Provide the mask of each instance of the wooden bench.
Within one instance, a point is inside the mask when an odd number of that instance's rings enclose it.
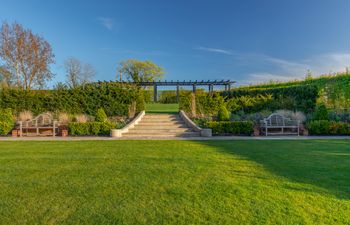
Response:
[[[299,136],[300,125],[300,121],[296,120],[293,120],[289,118],[284,117],[284,116],[277,113],[273,113],[268,117],[262,120],[261,121],[260,127],[262,131],[266,136],[271,135],[279,135],[283,134],[286,135],[290,135],[295,134]],[[269,130],[275,130],[275,132],[269,132]]]
[[[55,136],[56,134],[56,129],[58,129],[58,125],[57,121],[53,120],[52,116],[48,113],[44,113],[39,115],[35,118],[31,120],[25,121],[19,121],[19,131],[20,136],[45,136],[50,135]]]

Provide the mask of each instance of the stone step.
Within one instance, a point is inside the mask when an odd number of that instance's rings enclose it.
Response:
[[[192,132],[192,130],[188,128],[161,128],[144,129],[140,129],[136,127],[134,128],[129,130],[129,133],[144,133],[148,132],[153,133],[169,133],[186,132]]]
[[[194,131],[187,126],[178,115],[170,114],[148,114],[143,117],[139,123],[132,128],[126,133],[122,136],[129,137],[146,137],[144,138],[151,137],[196,137],[200,136],[200,133]]]
[[[168,133],[149,133],[151,132],[143,133],[132,133],[128,132],[128,133],[123,134],[123,136],[130,137],[197,137],[201,135],[197,132],[186,132]]]
[[[175,128],[173,129],[181,128],[185,128],[189,129],[187,128],[189,127],[184,124],[178,124],[176,125],[172,124],[168,125],[160,124],[138,124],[133,128],[132,129],[136,128],[134,129],[170,129]]]
[[[182,121],[165,121],[167,122],[159,121],[141,121],[136,125],[157,125],[155,126],[164,125],[187,125]]]
[[[182,121],[180,119],[172,118],[167,119],[161,118],[142,118],[141,122],[142,121],[152,121],[159,122],[163,122],[176,121],[174,122],[178,121]]]
[[[150,115],[146,115],[142,118],[181,118],[177,115],[161,114],[154,114]]]

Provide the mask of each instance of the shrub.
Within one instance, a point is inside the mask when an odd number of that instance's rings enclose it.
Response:
[[[218,113],[218,120],[221,121],[229,121],[230,119],[230,114],[229,112],[224,105],[222,105],[219,110]]]
[[[313,117],[314,120],[327,120],[329,119],[328,114],[328,112],[326,106],[323,104],[321,104],[317,106],[314,114]]]
[[[98,122],[106,122],[107,120],[108,119],[106,114],[103,108],[99,108],[101,109],[98,109],[95,117],[95,121]]]
[[[63,125],[67,125],[70,121],[70,117],[68,113],[67,113],[61,112],[63,113],[59,113],[58,118],[59,124]]]
[[[33,119],[33,115],[31,111],[26,110],[21,112],[20,111],[18,118],[19,121],[25,121]]]
[[[350,124],[348,123],[332,121],[324,120],[315,120],[310,122],[307,126],[311,135],[349,135],[350,133]]]
[[[83,123],[73,122],[68,124],[68,127],[70,135],[75,136],[94,135],[109,135],[111,129],[117,128],[119,126],[115,123],[107,122],[91,122]]]
[[[168,90],[170,91],[159,91],[160,96],[159,98],[159,102],[164,104],[177,103],[177,98],[176,91],[170,90],[172,91]]]
[[[75,121],[78,123],[87,123],[89,120],[88,116],[84,114],[80,114],[75,116]]]
[[[297,111],[299,112],[295,112],[288,110],[277,110],[276,113],[277,113],[284,116],[284,117],[289,118],[293,120],[297,120],[301,122],[302,123],[306,121],[306,117],[304,113]]]
[[[195,95],[191,92],[181,92],[179,106],[180,109],[185,111],[187,113],[193,117],[200,116],[200,117],[209,116],[216,116],[221,106],[225,104],[225,102],[224,98],[220,95],[216,93],[211,94],[200,91],[197,91]]]
[[[225,121],[211,121],[206,123],[206,127],[212,129],[213,134],[217,134],[215,135],[221,134],[244,135],[251,135],[253,132],[253,122],[247,121],[231,121],[233,122]]]
[[[1,109],[0,112],[0,135],[6,135],[13,129],[14,125],[13,117],[11,109]]]

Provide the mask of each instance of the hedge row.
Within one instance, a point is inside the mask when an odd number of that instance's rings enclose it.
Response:
[[[206,123],[206,128],[211,128],[214,135],[222,135],[226,134],[235,135],[252,135],[253,131],[253,123],[249,121],[235,121],[231,122],[225,121],[210,121]]]
[[[4,89],[0,91],[0,108],[9,108],[13,109],[15,113],[25,110],[29,110],[36,114],[48,111],[63,111],[69,113],[83,113],[91,115],[95,115],[99,108],[103,108],[108,116],[127,116],[128,114],[130,105],[134,102],[136,102],[137,111],[140,111],[144,109],[144,104],[143,91],[140,89],[134,86],[109,82],[102,83],[94,83],[72,89],[50,90],[38,90],[26,91],[14,89]]]
[[[6,135],[12,130],[14,126],[14,122],[13,118],[12,111],[11,109],[0,109],[0,135]]]
[[[272,100],[264,102],[263,109],[272,111],[280,109],[284,109],[296,111],[301,111],[306,113],[313,112],[316,106],[316,101],[319,96],[319,90],[317,86],[313,85],[298,85],[300,86],[278,87],[261,88],[247,87],[234,89],[230,91],[226,91],[222,92],[222,96],[228,99],[235,98],[239,98],[243,96],[253,98],[257,96],[267,96],[272,95]],[[257,112],[262,110],[262,106],[258,104],[258,107],[254,108],[254,105],[250,105],[249,112]]]
[[[196,117],[193,114],[192,110],[195,109],[196,113],[196,115],[215,116],[217,115],[220,108],[225,104],[225,100],[220,94],[216,93],[212,94],[206,93],[203,91],[197,91],[195,95],[191,92],[181,92],[180,96],[179,107],[180,109],[185,111],[187,113],[193,117]]]
[[[106,122],[93,122],[81,123],[73,122],[68,124],[69,134],[73,136],[95,135],[108,135],[110,134],[110,130],[113,129],[117,128],[117,124],[116,123]]]
[[[312,121],[307,125],[309,132],[310,135],[349,135],[350,133],[350,125],[349,123],[339,122],[324,120],[315,120],[317,121]]]

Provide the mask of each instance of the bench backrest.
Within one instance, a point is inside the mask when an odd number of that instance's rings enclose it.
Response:
[[[28,121],[20,121],[24,127],[38,127],[54,125],[52,124],[54,123],[52,115],[48,113],[44,113],[39,115],[33,119]]]
[[[289,118],[287,118],[282,115],[277,113],[273,113],[268,117],[263,120],[264,124],[268,126],[282,126],[291,125],[295,125],[299,122],[298,121],[292,120]]]

